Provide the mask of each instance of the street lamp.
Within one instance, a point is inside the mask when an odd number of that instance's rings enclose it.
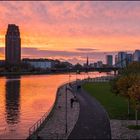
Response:
[[[66,86],[66,90],[65,101],[66,101],[65,104],[66,102],[65,107],[65,121],[66,119],[65,126],[65,134],[67,134],[67,84]]]
[[[69,69],[69,87],[70,85],[70,78],[71,78],[70,67]]]

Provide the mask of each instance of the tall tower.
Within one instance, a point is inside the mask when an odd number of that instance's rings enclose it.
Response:
[[[14,24],[9,24],[8,27],[7,32],[5,38],[5,59],[7,64],[11,65],[15,65],[20,64],[21,60],[21,41],[20,36],[19,27]]]
[[[113,64],[113,56],[111,55],[106,55],[106,62],[107,66],[112,66]]]

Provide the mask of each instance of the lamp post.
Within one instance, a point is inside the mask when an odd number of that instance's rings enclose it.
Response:
[[[66,88],[65,101],[66,101],[65,104],[66,102],[65,107],[65,121],[66,119],[65,126],[65,134],[67,134],[67,86],[66,84]]]
[[[71,78],[70,67],[69,69],[69,87],[70,85],[70,76]]]

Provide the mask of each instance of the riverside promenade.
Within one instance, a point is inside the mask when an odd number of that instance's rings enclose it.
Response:
[[[85,91],[82,89],[78,91],[77,91],[76,95],[79,101],[80,105],[80,111],[79,118],[73,130],[68,139],[111,139],[111,134],[110,121],[108,115],[104,109],[97,100],[96,100],[92,97]]]
[[[55,106],[51,113],[52,113],[51,118],[50,116],[48,120],[47,118],[39,130],[34,133],[29,139],[67,139],[67,138],[71,132],[78,119],[79,115],[79,109],[80,111],[79,103],[74,101],[73,108],[71,108],[70,99],[74,97],[74,92],[73,94],[71,90],[67,90],[67,97],[66,94],[66,85],[60,87],[57,93],[57,98],[55,104]],[[67,85],[67,86],[69,89],[71,88]],[[66,98],[67,100],[67,105],[66,102]],[[67,111],[66,109],[67,106]],[[66,131],[67,128],[67,133]]]
[[[67,126],[68,130],[67,134],[65,133],[66,129],[66,116],[65,118],[66,112],[65,104],[66,98],[65,99],[66,91],[65,92],[66,85],[62,86],[59,91],[58,93],[58,97],[56,101],[56,106],[50,119],[46,121],[44,127],[42,127],[41,131],[37,132],[40,139],[112,139],[139,139],[140,137],[140,130],[130,130],[127,128],[128,124],[135,124],[135,120],[109,120],[109,118],[106,112],[100,103],[94,98],[90,96],[87,92],[82,89],[77,91],[77,87],[75,82],[74,81],[72,88],[72,92],[70,91],[67,92],[67,108],[68,106],[67,119],[68,124]],[[83,80],[81,84],[85,82],[107,82],[115,77],[104,76],[106,77],[99,77],[87,79]],[[73,108],[70,108],[70,104],[69,100],[74,96],[72,95],[76,95],[78,99],[79,103],[75,103]],[[30,138],[33,139],[37,139],[37,133]]]
[[[62,86],[61,87],[58,91],[57,95],[56,104],[55,108],[53,110],[53,114],[50,118],[46,120],[42,128],[29,138],[32,139],[90,139],[111,139],[111,132],[109,119],[107,114],[103,107],[92,97],[82,89],[81,90],[77,90],[77,84],[83,84],[79,81],[76,85],[76,82],[73,82],[71,87],[70,88],[67,83],[67,87],[72,90],[67,90],[67,95],[66,92],[66,85]],[[79,102],[74,102],[73,107],[74,108],[71,108],[70,99],[74,97],[75,94]],[[66,104],[67,106],[67,119],[66,116]],[[66,102],[66,96],[67,98],[67,105]],[[66,134],[66,130],[67,128],[67,132]],[[87,82],[86,79],[85,82]]]

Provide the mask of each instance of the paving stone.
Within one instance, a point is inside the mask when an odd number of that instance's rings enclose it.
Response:
[[[42,139],[66,139],[68,137],[72,130],[78,119],[80,107],[78,102],[74,102],[73,107],[72,109],[70,106],[70,99],[74,97],[73,93],[72,92],[68,90],[67,93],[67,134],[65,133],[66,127],[66,94],[65,87],[61,88],[60,88],[58,95],[59,94],[57,101],[56,108],[55,106],[54,112],[51,118],[48,120],[47,121],[43,128],[38,132],[38,136]]]
[[[140,139],[140,130],[136,130],[128,129],[127,126],[130,125],[135,125],[135,120],[110,120],[111,129],[112,139]]]

